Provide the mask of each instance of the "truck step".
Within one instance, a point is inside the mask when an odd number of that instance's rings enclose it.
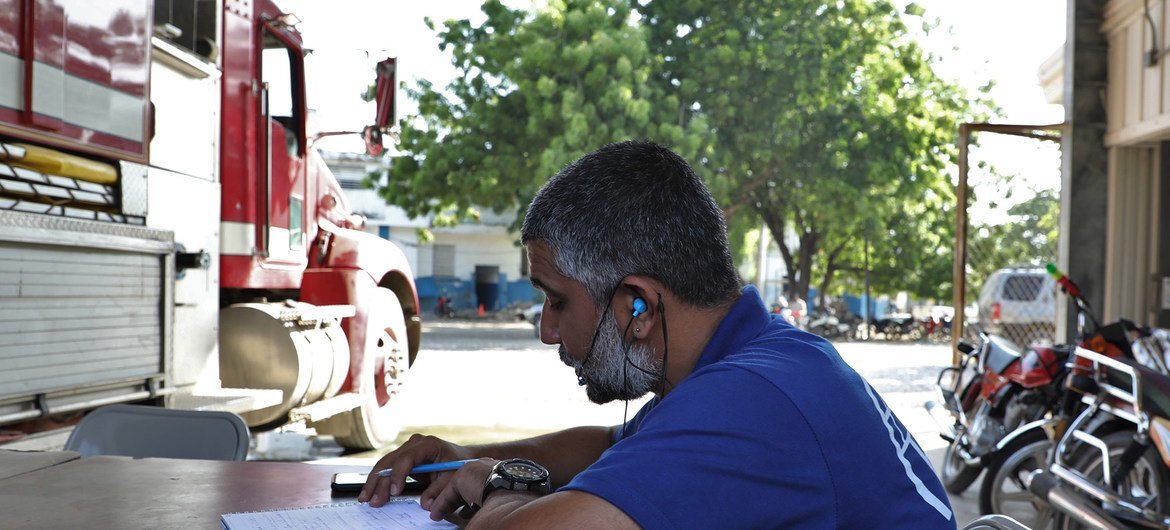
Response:
[[[344,318],[353,317],[356,313],[356,308],[352,305],[314,305],[286,299],[278,317],[281,320],[287,322],[300,322],[307,325],[332,321],[339,321]]]
[[[293,409],[289,413],[290,421],[304,420],[308,422],[316,422],[360,407],[364,401],[364,397],[359,394],[349,392],[316,402],[306,406]]]

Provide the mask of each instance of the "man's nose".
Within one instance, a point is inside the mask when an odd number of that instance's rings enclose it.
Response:
[[[556,317],[546,313],[541,315],[540,326],[540,339],[542,343],[550,345],[555,345],[560,343],[559,329],[556,324]]]

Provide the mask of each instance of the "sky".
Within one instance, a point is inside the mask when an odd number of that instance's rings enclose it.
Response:
[[[359,130],[373,120],[373,104],[361,102],[358,96],[372,80],[374,64],[387,56],[398,57],[399,80],[428,79],[440,86],[456,74],[449,57],[439,50],[436,36],[422,21],[428,16],[438,21],[456,17],[483,21],[479,0],[433,0],[426,2],[399,0],[281,0],[280,4],[303,20],[298,26],[313,54],[307,59],[309,104],[319,131]],[[1037,76],[1038,66],[1064,44],[1066,0],[916,0],[926,11],[927,19],[939,18],[939,26],[921,40],[923,47],[941,57],[935,71],[973,90],[993,79],[996,83],[991,95],[1005,114],[991,121],[1020,124],[1042,124],[1063,122],[1063,108],[1046,103]],[[978,182],[976,163],[982,160],[994,165],[1000,173],[1020,175],[1026,186],[1055,187],[1059,182],[1059,157],[1055,144],[984,134],[980,137],[981,148],[972,151],[972,182]],[[362,151],[362,142],[353,136],[323,139],[319,145],[322,149]],[[415,106],[400,89],[398,96],[399,116],[412,112]],[[505,2],[512,7],[530,7],[532,0],[513,0]]]

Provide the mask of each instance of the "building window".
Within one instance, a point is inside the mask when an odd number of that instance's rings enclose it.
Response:
[[[455,276],[455,246],[447,244],[435,244],[433,247],[433,276],[445,276],[450,277]]]

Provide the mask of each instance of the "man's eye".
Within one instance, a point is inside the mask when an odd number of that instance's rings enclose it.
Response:
[[[555,300],[547,300],[550,309],[559,310],[563,308],[564,302],[559,300],[553,301]]]

